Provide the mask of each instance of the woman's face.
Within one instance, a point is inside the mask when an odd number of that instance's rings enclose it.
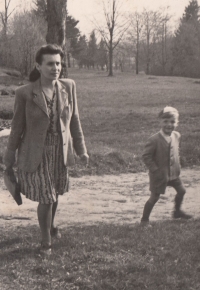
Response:
[[[36,66],[41,75],[41,78],[48,80],[52,80],[50,81],[56,80],[59,78],[61,71],[61,59],[60,54],[50,55],[52,54],[45,54],[42,59],[42,63],[40,64],[37,63]]]

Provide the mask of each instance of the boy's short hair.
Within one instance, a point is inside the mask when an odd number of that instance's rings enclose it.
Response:
[[[167,106],[159,113],[158,117],[161,118],[161,119],[174,117],[176,121],[176,124],[178,124],[179,117],[179,113],[177,109],[173,107],[169,106]]]

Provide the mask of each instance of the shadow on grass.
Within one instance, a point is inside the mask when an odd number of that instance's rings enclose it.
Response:
[[[2,248],[7,247],[14,245],[15,244],[20,244],[21,243],[21,239],[19,238],[15,238],[6,240],[0,242],[0,249],[4,249]]]
[[[1,228],[2,237],[0,243],[0,265],[5,261],[9,261],[9,263],[11,263],[18,260],[18,261],[23,259],[27,256],[31,257],[37,254],[38,252],[38,248],[37,244],[39,244],[37,240],[38,234],[39,234],[38,229],[37,227],[33,226],[31,227],[18,227],[13,229],[9,228],[10,229]]]
[[[9,263],[14,263],[12,262],[20,261],[24,259],[29,257],[30,258],[39,255],[39,247],[38,249],[36,248],[26,247],[28,248],[22,247],[24,248],[20,247],[21,248],[11,250],[7,250],[2,254],[0,254],[0,264],[5,262],[9,260]]]
[[[58,240],[53,240],[52,244],[53,248],[52,255],[46,260],[42,259],[38,255],[37,249],[38,239],[37,235],[38,229],[34,226],[27,228],[18,228],[14,230],[1,229],[4,248],[0,255],[0,270],[3,271],[4,280],[4,289],[12,289],[6,286],[10,283],[5,281],[18,281],[19,284],[17,289],[65,289],[70,290],[74,289],[85,290],[93,289],[96,290],[118,289],[137,290],[145,289],[152,290],[161,290],[164,284],[166,290],[189,289],[200,289],[200,277],[199,273],[200,269],[199,259],[200,247],[199,243],[200,235],[200,220],[180,221],[175,221],[171,221],[153,222],[148,225],[135,224],[131,225],[98,224],[90,226],[85,226],[69,227],[61,230],[62,238]],[[23,280],[21,277],[21,273],[23,273]],[[2,276],[0,275],[0,285]]]

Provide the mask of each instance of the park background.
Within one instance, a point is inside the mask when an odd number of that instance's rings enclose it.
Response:
[[[7,137],[1,137],[0,150],[0,183],[1,187],[0,224],[0,290],[29,289],[106,290],[115,289],[138,290],[142,289],[157,290],[200,290],[199,240],[200,236],[199,205],[200,122],[199,111],[200,77],[200,33],[199,10],[198,1],[148,1],[55,1],[50,1],[67,5],[68,13],[65,17],[65,36],[62,45],[66,53],[66,76],[75,80],[81,121],[90,158],[89,168],[83,168],[77,158],[77,165],[70,170],[72,187],[70,195],[65,195],[59,212],[58,225],[62,227],[62,239],[54,242],[53,256],[48,260],[42,260],[37,251],[37,246],[39,232],[35,222],[35,209],[33,205],[27,208],[27,200],[19,209],[5,189],[2,181],[3,167],[3,155],[7,142]],[[46,43],[48,20],[46,16],[46,1],[1,1],[0,68],[0,129],[9,129],[13,114],[13,108],[16,88],[28,82],[28,76],[34,65],[34,55],[40,45]],[[143,227],[137,222],[141,215],[144,202],[148,196],[148,176],[141,157],[144,145],[148,137],[160,129],[157,115],[166,104],[176,107],[180,113],[180,121],[178,129],[182,136],[180,153],[183,179],[187,187],[186,208],[194,214],[194,219],[188,222],[171,220],[174,193],[171,189],[163,196],[153,214],[153,222],[148,226]],[[109,34],[115,10],[113,34]]]

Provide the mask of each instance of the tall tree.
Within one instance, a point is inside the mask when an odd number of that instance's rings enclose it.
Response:
[[[131,40],[131,42],[133,42],[134,49],[135,55],[136,73],[137,75],[139,72],[139,67],[140,49],[140,40],[143,26],[143,22],[142,19],[143,19],[141,14],[137,12],[134,12],[136,13],[130,15],[130,24],[131,22],[129,33]]]
[[[67,14],[66,23],[66,30],[67,48],[67,53],[68,67],[71,67],[71,59],[70,57],[77,48],[76,46],[77,44],[78,38],[80,35],[80,30],[76,27],[79,22],[78,20],[77,20],[71,16]]]
[[[169,21],[171,17],[168,13],[168,12],[163,11],[158,14],[158,21],[156,27],[153,34],[152,49],[152,58],[151,73],[163,75],[169,74],[170,73],[169,68],[170,68],[171,54],[171,39],[172,39],[170,30]]]
[[[36,15],[45,19],[46,21],[47,19],[47,0],[35,0],[34,3],[35,4],[35,8],[34,10]]]
[[[109,58],[109,72],[108,76],[113,76],[113,57],[114,51],[117,46],[120,42],[125,34],[125,33],[128,28],[128,20],[123,17],[122,8],[122,1],[120,0],[102,0],[103,6],[103,12],[106,24],[105,23],[105,28],[103,25],[99,25],[97,21],[95,21],[96,29],[98,30],[105,42],[108,50]]]
[[[197,0],[191,0],[188,5],[185,9],[183,16],[180,20],[179,26],[175,34],[173,49],[173,74],[176,75],[186,76],[193,77],[200,77],[200,33],[199,12],[199,8]]]
[[[105,68],[105,65],[107,70],[108,62],[108,54],[107,47],[103,38],[102,37],[98,47],[97,54],[97,63],[101,68],[101,70],[104,70],[104,66]]]
[[[190,21],[194,22],[198,21],[199,17],[199,6],[197,0],[191,0],[189,3],[189,5],[185,7],[184,13],[182,18],[181,21],[182,22],[186,22]]]
[[[158,24],[160,21],[160,15],[158,11],[156,11],[148,10],[144,9],[143,14],[143,23],[144,27],[143,31],[143,35],[145,39],[144,42],[145,43],[144,48],[146,60],[146,74],[148,75],[150,72],[150,67],[152,55],[152,45],[151,45],[155,32],[156,31],[157,31]]]
[[[43,15],[44,17],[47,21],[47,32],[46,39],[47,43],[55,43],[59,45],[63,48],[65,55],[63,67],[63,76],[66,77],[67,75],[67,61],[66,40],[66,27],[67,5],[67,0],[37,0],[35,1],[36,9],[36,14],[39,15]]]
[[[61,46],[62,47],[64,47],[66,38],[65,39],[66,32],[65,34],[66,26],[67,5],[67,0],[47,0],[47,17],[48,29],[46,39],[48,44],[49,43],[55,43]]]
[[[4,65],[7,65],[9,60],[9,51],[8,34],[9,20],[14,11],[15,11],[16,7],[16,5],[11,11],[10,7],[11,3],[12,0],[4,0],[4,11],[2,12],[0,12],[1,20],[3,28],[2,32],[2,38],[1,43],[2,47],[1,51],[3,52],[3,57],[2,57],[4,61]]]
[[[91,67],[92,65],[93,69],[97,60],[97,39],[95,33],[95,31],[93,30],[90,35],[90,37],[88,43],[88,60]]]
[[[6,38],[7,37],[8,29],[8,21],[11,16],[16,8],[16,7],[10,11],[9,12],[10,8],[11,0],[4,0],[4,12],[0,12],[2,24],[3,26],[3,34]]]
[[[77,46],[76,54],[73,56],[77,59],[79,67],[80,68],[85,67],[89,67],[88,54],[88,43],[87,39],[85,35],[81,36],[80,36],[78,41]]]
[[[45,40],[46,28],[46,24],[43,19],[36,17],[32,11],[23,11],[25,12],[16,13],[12,20],[12,28],[11,47],[11,56],[12,66],[19,70],[23,76],[27,76],[33,68],[35,60],[35,54],[39,46],[43,44]]]
[[[65,31],[67,40],[68,39],[76,38],[79,37],[80,33],[79,29],[76,27],[79,22],[79,20],[77,20],[73,17],[68,14],[68,10],[66,13],[66,24]],[[41,17],[47,21],[47,0],[35,0],[35,10],[34,8],[35,14],[39,17]]]
[[[70,60],[70,56],[73,52],[75,48],[75,45],[80,34],[80,30],[76,27],[79,22],[79,21],[75,19],[67,13],[67,9],[63,16],[64,18],[65,16],[65,27],[61,25],[60,33],[61,31],[61,43],[63,38],[63,43],[64,44],[60,44],[64,49],[66,53],[67,63],[68,61],[68,67],[72,66],[71,65]],[[35,3],[35,11],[36,15],[43,18],[47,21],[48,21],[48,5],[47,0],[36,0]],[[53,14],[57,15],[57,18],[61,18],[59,17],[60,13],[60,10],[57,10],[56,14],[52,9],[52,17],[55,15]],[[48,38],[52,36],[50,32],[48,37],[47,37],[47,41],[51,42],[52,40]],[[60,2],[62,5],[65,4],[66,0],[64,2],[64,0]],[[56,18],[54,18],[55,22],[59,24],[60,26],[59,22],[57,22]],[[65,9],[67,8],[63,8],[60,6],[61,10]],[[55,34],[57,29],[55,25]],[[59,41],[55,40],[58,41],[55,43],[60,43],[60,39]],[[65,33],[64,38],[63,36],[62,33]],[[54,2],[57,4],[56,0]],[[61,24],[64,25],[64,22]],[[54,26],[54,23],[51,24]],[[52,0],[51,3],[53,3]]]

